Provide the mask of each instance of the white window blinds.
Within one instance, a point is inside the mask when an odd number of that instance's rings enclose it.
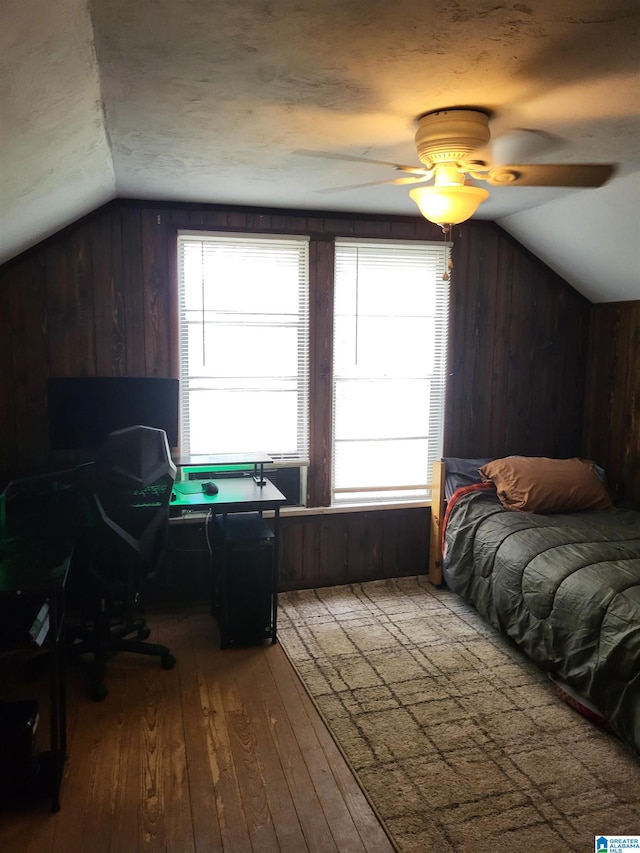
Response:
[[[200,232],[178,234],[178,253],[181,411],[181,451],[184,455],[245,452],[266,452],[274,456],[306,457],[308,453],[308,242],[306,237],[266,237]]]
[[[418,499],[427,497],[433,462],[442,455],[442,444],[449,285],[443,280],[448,258],[447,244],[396,242],[360,242],[340,239],[336,243],[334,342],[334,383],[333,502]]]

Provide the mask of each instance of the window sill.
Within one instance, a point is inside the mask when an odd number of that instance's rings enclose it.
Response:
[[[354,513],[409,509],[431,507],[432,504],[430,498],[418,501],[386,503],[362,503],[345,504],[323,507],[285,506],[280,508],[280,518],[293,517],[316,516]],[[210,514],[206,511],[194,511],[170,518],[169,524],[178,524],[202,522],[206,521]],[[263,513],[265,517],[274,517],[274,510],[268,510]]]
[[[280,517],[325,515],[334,514],[389,510],[397,510],[413,508],[431,507],[431,499],[423,499],[421,500],[400,502],[360,503],[350,503],[340,504],[324,507],[309,507],[287,506],[282,507],[280,511]]]

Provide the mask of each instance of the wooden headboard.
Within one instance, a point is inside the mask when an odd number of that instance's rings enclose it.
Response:
[[[439,587],[442,583],[442,544],[441,539],[445,505],[445,492],[444,488],[445,466],[442,461],[436,461],[433,466],[432,477],[431,520],[429,556],[429,566],[428,579],[434,585]]]

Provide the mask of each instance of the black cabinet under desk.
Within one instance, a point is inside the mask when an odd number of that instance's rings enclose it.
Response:
[[[276,594],[274,587],[275,570],[274,533],[267,521],[258,513],[232,514],[214,519],[211,526],[212,558],[212,612],[218,622],[221,648],[262,642],[268,638],[275,643]]]

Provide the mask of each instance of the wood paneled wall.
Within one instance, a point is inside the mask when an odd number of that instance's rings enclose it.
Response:
[[[423,574],[427,571],[429,545],[429,509],[415,508],[333,513],[308,516],[290,516],[281,518],[280,589],[286,590],[352,583],[360,581]]]
[[[374,509],[355,512],[326,512],[315,515],[282,515],[280,521],[279,587],[280,591],[353,583],[368,580],[426,574],[429,549],[429,507],[413,507],[401,509]],[[156,578],[145,585],[145,598],[149,603],[162,604],[173,602],[191,603],[197,601],[206,601],[211,594],[210,562],[204,521],[186,523],[172,523],[166,565]]]
[[[331,324],[333,269],[332,239],[335,235],[438,240],[443,238],[439,228],[418,217],[360,217],[212,206],[141,203],[121,200],[109,204],[0,268],[0,393],[3,403],[0,419],[0,475],[42,467],[50,462],[46,414],[46,381],[49,376],[81,375],[164,376],[177,375],[175,239],[177,229],[246,231],[261,233],[311,234],[311,302],[317,321],[311,329],[313,405],[311,485],[313,504],[327,504],[330,417],[331,381]]]
[[[589,379],[585,408],[586,432],[585,455],[597,461],[606,468],[609,484],[616,492],[640,505],[640,301],[593,305],[589,342]]]
[[[176,376],[176,269],[175,236],[178,229],[246,231],[260,233],[310,234],[312,412],[309,484],[309,504],[319,506],[328,504],[331,436],[331,316],[333,301],[333,236],[442,240],[441,230],[419,217],[390,217],[116,200],[0,268],[0,479],[52,464],[47,438],[46,385],[48,376],[83,375]],[[471,221],[455,228],[445,454],[465,456],[522,454],[573,455],[583,452],[583,417],[590,304],[492,223]],[[416,524],[410,510],[393,510],[383,525],[372,522],[374,512],[348,522],[348,515],[287,520],[288,538],[284,575],[287,588],[324,577],[354,579],[344,568],[344,541],[352,566],[359,546],[369,555],[367,572],[389,571],[386,546],[404,527],[403,513]],[[418,562],[408,554],[398,573],[412,573]],[[316,553],[339,555],[332,564],[316,561]],[[621,333],[618,358],[621,364],[626,337]],[[318,552],[312,542],[324,543]],[[608,458],[597,457],[607,468]]]
[[[117,203],[108,205],[5,265],[0,269],[0,400],[0,474],[27,472],[53,463],[48,446],[46,392],[48,376],[171,376],[175,329],[175,297],[169,286],[167,230],[160,227],[152,210]]]
[[[115,201],[5,265],[0,269],[0,390],[4,404],[0,418],[0,472],[38,467],[49,462],[46,417],[46,381],[48,376],[81,375],[169,376],[176,372],[175,234],[178,228],[311,234],[312,374],[311,503],[326,504],[330,453],[331,327],[334,235],[349,236],[441,240],[440,229],[418,217],[363,216]],[[492,223],[471,221],[455,228],[445,452],[450,455],[494,455],[517,452],[565,455],[581,452],[582,423],[589,303]]]
[[[582,446],[584,396],[590,303],[491,223],[472,222],[473,228],[462,227],[455,243],[455,264],[451,297],[446,418],[444,455],[474,458],[515,454],[565,457],[580,454]]]

